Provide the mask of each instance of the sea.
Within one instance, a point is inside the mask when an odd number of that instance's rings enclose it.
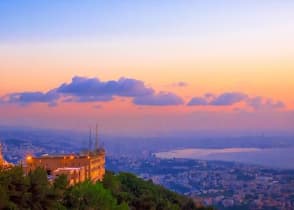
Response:
[[[156,157],[161,158],[181,158],[188,159],[207,160],[211,160],[230,161],[263,166],[266,167],[281,169],[294,169],[294,146],[289,148],[229,148],[213,149],[193,148],[189,148],[173,150],[155,153]]]

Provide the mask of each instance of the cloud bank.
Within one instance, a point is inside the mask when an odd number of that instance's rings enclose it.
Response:
[[[203,95],[205,96],[198,97],[194,97],[189,101],[187,105],[190,106],[231,106],[240,103],[244,103],[251,108],[255,110],[267,110],[280,109],[285,107],[285,104],[281,101],[276,101],[272,99],[259,96],[254,96],[252,97],[244,93],[240,92],[226,92],[219,95],[215,95],[210,93]]]
[[[210,105],[221,106],[225,106],[232,105],[236,103],[238,103],[248,98],[248,96],[246,94],[238,92],[230,92],[228,93],[224,93],[216,97],[210,102],[212,104]]]
[[[66,84],[66,83],[57,88],[57,92],[62,94],[75,96],[80,97],[91,96],[95,97],[100,96],[106,96],[110,97],[117,96],[132,97],[148,95],[154,93],[154,90],[145,86],[144,82],[139,80],[124,78],[120,78],[118,81],[112,80],[104,82],[96,78],[74,77],[71,82],[72,83]]]
[[[198,96],[194,97],[187,103],[184,102],[183,98],[172,92],[165,92],[163,91],[157,92],[151,87],[146,86],[143,81],[130,78],[125,78],[123,77],[117,80],[102,81],[97,78],[91,78],[76,76],[68,83],[64,83],[57,87],[47,92],[36,91],[34,92],[20,92],[8,94],[0,98],[0,104],[16,104],[24,106],[35,103],[44,103],[51,107],[57,106],[60,103],[73,103],[107,102],[113,100],[117,97],[126,98],[130,98],[134,105],[145,106],[173,106],[185,104],[189,106],[213,106],[217,107],[226,106],[231,106],[242,103],[253,110],[271,110],[284,108],[285,104],[281,101],[276,101],[272,99],[259,96],[249,96],[248,94],[240,92],[226,92],[219,94],[208,93],[202,96]],[[181,82],[180,86],[186,85],[185,83]]]
[[[233,105],[237,103],[241,102],[247,99],[248,97],[248,95],[240,92],[226,92],[216,96],[214,94],[208,93],[201,97],[194,97],[189,101],[188,105],[191,106],[228,106]]]
[[[247,100],[247,104],[255,110],[266,110],[277,109],[284,108],[285,106],[285,104],[281,101],[275,101],[272,99],[268,99],[258,96],[259,97],[254,97]]]
[[[184,103],[182,98],[173,93],[167,92],[162,92],[156,93],[154,89],[145,85],[143,81],[129,78],[120,78],[119,80],[101,81],[97,78],[89,78],[76,76],[72,78],[71,83],[65,83],[56,88],[51,90],[46,93],[38,92],[28,92],[12,93],[2,97],[2,102],[15,104],[26,105],[34,103],[45,103],[51,106],[56,106],[60,98],[63,103],[74,102],[84,103],[87,102],[112,101],[116,97],[125,97],[132,98],[134,104],[150,106],[160,106],[179,105]]]
[[[33,103],[46,103],[50,106],[55,106],[57,105],[56,102],[59,98],[59,94],[54,90],[52,90],[46,93],[38,92],[27,92],[13,93],[6,95],[5,96],[1,98],[2,103],[13,103],[18,104],[24,106]]]

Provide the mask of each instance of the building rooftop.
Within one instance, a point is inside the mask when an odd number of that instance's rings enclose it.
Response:
[[[63,167],[61,168],[57,168],[56,171],[62,171],[67,170],[71,171],[72,170],[79,170],[85,167]]]

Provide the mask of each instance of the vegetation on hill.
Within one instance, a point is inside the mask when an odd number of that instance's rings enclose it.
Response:
[[[133,210],[166,210],[181,209],[188,210],[205,209],[209,210],[211,208],[197,207],[192,200],[186,197],[170,191],[160,186],[154,184],[150,181],[145,181],[129,173],[123,173],[115,174],[107,172],[103,182],[92,183],[88,181],[72,186],[68,186],[66,176],[60,176],[51,185],[48,181],[46,172],[43,169],[39,168],[24,177],[21,167],[15,167],[10,169],[0,170],[0,209],[9,209],[13,210],[22,209],[39,210],[44,209],[49,210],[54,209],[61,210],[65,209],[78,210],[125,210],[129,209]]]

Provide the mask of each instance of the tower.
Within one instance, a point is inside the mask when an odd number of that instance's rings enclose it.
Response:
[[[92,130],[90,127],[89,134],[89,139],[88,152],[90,154],[92,147]]]
[[[99,148],[98,139],[98,125],[96,124],[95,138],[95,149],[97,152]]]

